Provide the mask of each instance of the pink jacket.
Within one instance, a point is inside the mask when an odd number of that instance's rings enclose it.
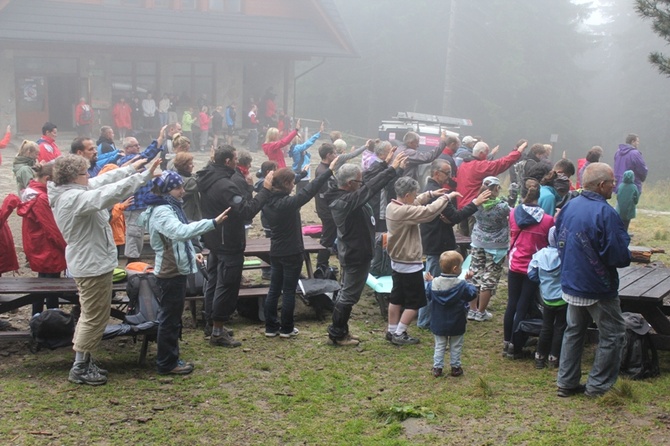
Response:
[[[270,161],[274,161],[277,163],[278,169],[286,166],[284,153],[282,149],[289,144],[297,134],[299,130],[295,130],[295,129],[283,138],[277,141],[262,144],[262,148],[264,152],[267,156]]]
[[[554,224],[554,218],[544,213],[540,222],[520,228],[517,223],[515,215],[521,205],[516,208],[511,210],[509,219],[510,227],[510,250],[508,255],[509,259],[509,270],[518,273],[527,274],[528,270],[528,266],[533,255],[539,250],[548,246],[548,234],[550,229]]]

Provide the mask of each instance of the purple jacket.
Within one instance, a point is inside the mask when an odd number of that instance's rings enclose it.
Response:
[[[623,181],[623,175],[626,170],[632,170],[634,174],[634,183],[641,194],[642,188],[642,184],[646,179],[648,170],[647,166],[639,150],[632,146],[627,144],[620,144],[619,148],[614,157],[614,162],[615,190]]]

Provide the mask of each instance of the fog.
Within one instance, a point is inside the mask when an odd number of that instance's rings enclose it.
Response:
[[[507,153],[520,138],[546,143],[557,134],[553,158],[558,159],[563,151],[575,162],[595,144],[605,149],[604,161],[612,164],[614,152],[629,132],[640,135],[640,148],[650,168],[649,179],[653,181],[669,177],[666,150],[670,101],[670,80],[659,73],[648,61],[649,52],[666,50],[665,41],[651,31],[651,23],[635,14],[633,1],[601,2],[577,5],[566,0],[411,0],[335,0],[341,15],[358,49],[360,57],[353,59],[330,59],[298,80],[296,86],[296,116],[326,118],[331,126],[362,137],[376,137],[380,120],[392,118],[397,112],[410,111],[471,119],[474,126],[461,128],[461,135],[480,135],[492,145],[500,144],[502,153]],[[297,75],[318,64],[319,60],[297,63]]]

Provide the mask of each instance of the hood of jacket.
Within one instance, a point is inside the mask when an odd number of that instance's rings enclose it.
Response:
[[[623,177],[623,183],[632,184],[633,184],[634,180],[634,173],[632,170],[628,170],[624,172]]]
[[[540,270],[551,272],[559,268],[561,264],[558,249],[554,247],[548,246],[538,251],[533,257],[537,261],[537,265]]]
[[[35,198],[38,194],[47,194],[47,188],[46,184],[41,183],[35,180],[30,180],[28,187],[23,191],[21,198],[22,202],[17,209],[17,214],[22,217],[28,215],[36,201]]]
[[[467,282],[461,279],[456,276],[443,276],[441,277],[446,277],[451,279],[452,286],[445,290],[439,290],[432,287],[432,297],[435,301],[441,305],[445,305],[455,300],[462,301],[460,297],[464,294],[463,289],[467,286]]]
[[[622,155],[626,155],[633,151],[639,150],[634,147],[628,144],[620,144],[618,148],[619,154]]]
[[[458,152],[456,156],[461,158],[463,161],[465,163],[477,160],[479,159],[475,157],[474,156],[471,152],[464,152],[460,155],[458,155]]]
[[[518,227],[522,229],[531,226],[535,225],[541,222],[545,212],[541,207],[537,206],[530,206],[521,204],[514,209],[514,218],[516,223]]]
[[[14,158],[13,165],[13,172],[15,173],[21,168],[25,166],[31,167],[35,165],[36,161],[34,158],[23,156],[17,156]]]
[[[206,191],[222,178],[230,178],[235,174],[235,170],[227,166],[214,163],[209,163],[205,168],[196,173],[197,179],[198,189],[202,192]]]

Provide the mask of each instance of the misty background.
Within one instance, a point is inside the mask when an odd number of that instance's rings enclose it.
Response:
[[[665,41],[651,30],[651,22],[636,15],[633,0],[588,2],[577,4],[567,0],[365,0],[336,0],[340,13],[358,48],[360,59],[327,59],[322,65],[318,59],[296,64],[296,74],[313,69],[296,81],[296,116],[328,120],[330,127],[366,138],[377,136],[380,121],[394,116],[401,110],[471,119],[474,126],[461,128],[461,135],[481,135],[492,147],[500,143],[502,153],[508,153],[520,138],[549,144],[552,133],[559,135],[552,156],[555,161],[565,151],[574,164],[594,145],[601,145],[605,152],[603,161],[612,164],[615,150],[629,132],[640,135],[640,148],[650,169],[648,182],[668,178],[667,142],[670,105],[670,80],[661,74],[647,61],[650,51],[666,51]]]

